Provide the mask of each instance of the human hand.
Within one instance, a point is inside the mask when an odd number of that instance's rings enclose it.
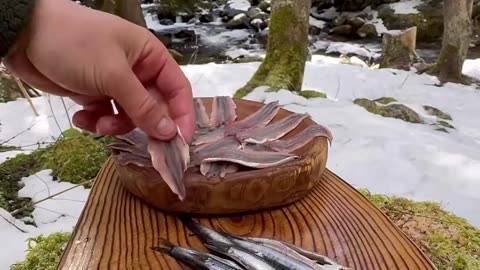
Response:
[[[37,0],[36,6],[29,24],[4,60],[4,65],[17,76],[34,87],[52,94],[69,97],[77,103],[83,106],[83,110],[77,112],[73,117],[73,122],[77,127],[104,135],[114,135],[126,133],[136,127],[143,129],[148,135],[161,140],[169,140],[175,135],[177,123],[187,143],[191,141],[194,133],[194,117],[191,86],[188,80],[162,43],[148,30],[113,15],[87,8],[68,0]],[[113,112],[112,99],[119,114]]]

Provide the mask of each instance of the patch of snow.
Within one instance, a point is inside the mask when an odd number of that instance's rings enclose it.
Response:
[[[234,9],[247,11],[251,6],[250,2],[247,0],[229,0],[227,4],[231,7],[230,8]]]
[[[315,55],[306,65],[303,89],[317,89],[327,94],[328,98],[306,99],[288,91],[280,91],[276,93],[265,93],[262,87],[249,94],[246,98],[266,102],[277,100],[288,110],[298,112],[308,112],[316,122],[326,125],[331,129],[334,135],[333,145],[329,153],[327,167],[357,188],[367,188],[376,193],[401,196],[417,200],[427,200],[440,202],[448,210],[465,218],[474,225],[480,227],[480,217],[477,213],[476,205],[480,204],[480,194],[476,191],[480,189],[480,122],[475,116],[480,114],[480,92],[472,87],[449,83],[440,88],[435,86],[438,82],[437,78],[427,75],[418,75],[413,72],[387,69],[373,70],[351,65],[341,64],[338,58]],[[184,66],[183,69],[192,82],[194,96],[233,95],[235,90],[245,85],[261,63],[246,63],[231,65],[208,64],[199,66]],[[453,119],[452,124],[456,129],[447,134],[439,131],[427,124],[411,124],[398,119],[388,118],[370,113],[360,106],[353,104],[355,98],[375,98],[390,96],[424,115],[421,106],[430,105],[450,114]]]
[[[309,24],[312,26],[314,26],[320,29],[323,29],[325,27],[326,23],[326,22],[319,20],[311,16],[309,18]]]
[[[332,20],[336,18],[339,14],[335,7],[331,7],[331,8],[323,10],[322,11],[321,13],[317,13],[314,11],[311,12],[311,14],[315,16],[315,18],[321,19]]]
[[[414,7],[416,7],[421,4],[422,4],[422,0],[406,0],[398,2],[389,4],[389,6],[393,9],[395,14],[416,14],[420,12]]]
[[[466,75],[477,79],[480,80],[480,59],[466,59],[463,66],[463,73]]]
[[[73,188],[75,185],[68,183],[53,181],[50,175],[51,170],[43,170],[34,175],[25,178],[21,181],[26,185],[19,192],[19,196],[31,198],[33,202],[37,202],[57,193],[71,188],[71,190],[35,205],[35,209],[32,213],[36,226],[26,225],[20,220],[16,219],[3,209],[0,209],[0,239],[8,244],[8,248],[0,253],[0,269],[9,269],[11,264],[21,261],[25,258],[27,247],[27,239],[41,234],[46,235],[56,232],[71,232],[74,228],[86,202],[89,192],[81,186]],[[11,223],[27,232],[21,232],[9,223]],[[6,222],[4,218],[11,222]]]
[[[28,151],[21,151],[13,150],[15,151],[1,152],[0,153],[0,164],[4,162],[8,159],[13,158],[19,154],[23,153],[28,154]]]
[[[233,20],[239,20],[245,17],[246,17],[248,16],[244,13],[239,13],[241,14],[237,14],[237,15],[233,17]]]
[[[232,59],[235,59],[242,56],[249,56],[251,51],[240,48],[232,48],[228,50],[225,53],[226,56]]]
[[[328,53],[352,54],[353,54],[370,58],[377,58],[381,56],[380,54],[372,51],[359,45],[349,43],[339,42],[333,42],[321,40],[313,43],[313,50],[316,51],[320,50],[324,50]]]
[[[29,150],[38,148],[39,144],[44,144],[52,142],[60,135],[63,130],[70,128],[69,119],[80,107],[68,98],[64,98],[65,103],[68,113],[64,109],[61,98],[56,96],[48,97],[46,94],[40,97],[31,99],[40,116],[35,116],[30,106],[25,99],[21,99],[3,104],[1,104],[0,125],[0,143],[18,146],[25,150]]]

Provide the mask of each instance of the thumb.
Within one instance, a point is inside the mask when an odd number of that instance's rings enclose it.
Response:
[[[161,98],[152,96],[142,84],[130,68],[125,68],[115,71],[114,75],[109,77],[106,91],[122,108],[135,125],[146,132],[150,136],[160,140],[170,140],[175,136],[177,129],[175,123],[168,114],[168,106]]]

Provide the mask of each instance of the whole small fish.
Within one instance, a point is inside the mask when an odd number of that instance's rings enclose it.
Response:
[[[250,253],[244,249],[235,246],[222,243],[218,243],[212,244],[206,243],[205,246],[209,249],[213,251],[217,252],[234,260],[248,270],[279,270],[258,256]]]
[[[173,257],[191,267],[195,269],[204,270],[244,270],[238,264],[232,261],[219,257],[215,255],[203,252],[192,248],[188,248],[176,246],[167,240],[161,238],[160,241],[161,246],[153,247],[151,248],[154,250]]]
[[[214,230],[201,225],[198,223],[194,222],[191,218],[186,216],[181,215],[177,217],[189,230],[199,238],[201,242],[206,243],[219,243],[232,244],[231,240],[227,237],[224,235]]]

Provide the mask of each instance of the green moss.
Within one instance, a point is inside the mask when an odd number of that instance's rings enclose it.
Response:
[[[382,97],[380,98],[374,100],[374,101],[385,105],[390,103],[397,102],[397,100],[395,98],[391,97]]]
[[[73,132],[67,132],[65,137],[60,139],[56,143],[49,147],[48,152],[45,153],[43,157],[44,159],[43,168],[47,169],[52,169],[54,176],[60,178],[61,181],[77,184],[94,178],[103,164],[109,156],[109,152],[105,146],[105,139],[96,140],[93,136],[77,133]]]
[[[412,123],[423,123],[423,121],[418,113],[406,106],[401,104],[393,104],[384,106],[380,106],[375,103],[375,101],[370,100],[363,98],[358,99],[354,100],[354,104],[361,106],[371,113],[379,115],[385,117],[401,119],[401,120]]]
[[[385,6],[379,10],[379,16],[383,21],[385,25],[388,29],[404,29],[416,26],[417,28],[417,42],[434,42],[439,40],[443,34],[443,24],[442,9],[436,6],[432,6],[431,4],[425,4],[415,7],[421,12],[414,14],[398,14],[394,13],[394,10],[387,6]]]
[[[315,98],[327,98],[327,97],[326,93],[321,92],[313,90],[303,90],[299,92],[299,95],[303,97],[308,99]]]
[[[56,269],[60,261],[61,256],[71,236],[71,233],[65,232],[57,232],[45,237],[42,235],[28,239],[28,246],[26,258],[24,261],[14,264],[10,268],[10,270],[52,270]]]
[[[262,86],[269,86],[268,92],[276,91],[283,89],[299,92],[302,86],[305,66],[305,62],[307,57],[307,50],[306,43],[301,41],[296,42],[294,37],[292,38],[290,29],[294,28],[297,35],[308,38],[308,34],[307,27],[300,27],[306,23],[298,16],[293,7],[285,5],[275,9],[272,13],[269,28],[269,34],[267,46],[267,54],[263,62],[247,84],[243,87],[237,90],[233,97],[238,98],[242,98],[247,95],[257,87]]]
[[[437,120],[437,125],[448,128],[455,129],[454,126],[453,126],[449,123],[448,122],[443,120],[439,120],[438,122]]]
[[[23,178],[35,173],[40,170],[42,156],[45,150],[41,149],[35,151],[30,154],[20,154],[13,158],[7,160],[0,164],[0,208],[2,208],[9,212],[11,212],[17,209],[24,209],[23,211],[19,212],[14,215],[17,218],[21,218],[30,215],[34,208],[28,206],[32,201],[28,198],[18,198],[18,192],[22,187],[19,181]]]
[[[10,146],[0,145],[0,153],[5,152],[19,150],[19,148],[15,146]]]
[[[458,270],[469,270],[480,269],[480,230],[471,225],[463,218],[456,216],[441,208],[440,204],[433,202],[417,202],[403,198],[375,194],[371,194],[368,190],[363,189],[358,190],[369,199],[373,204],[379,208],[405,233],[427,254],[439,270],[445,270],[449,269]]]
[[[428,114],[432,115],[445,120],[452,120],[452,117],[448,114],[434,107],[426,105],[423,106],[423,107]]]

